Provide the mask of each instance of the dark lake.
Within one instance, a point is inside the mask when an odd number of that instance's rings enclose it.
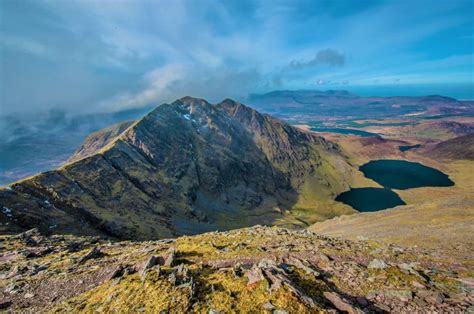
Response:
[[[336,200],[344,203],[348,205],[361,212],[371,212],[406,204],[397,194],[389,189],[383,188],[376,188],[368,187],[366,188],[354,188],[337,196]]]
[[[375,160],[365,164],[359,168],[364,174],[368,178],[372,179],[381,185],[387,188],[400,189],[407,189],[421,187],[442,187],[453,186],[454,182],[445,174],[438,170],[421,164],[416,162],[412,162],[401,160]]]
[[[379,136],[379,134],[369,132],[361,130],[354,129],[340,128],[320,127],[314,127],[309,130],[316,132],[325,132],[336,133],[354,135],[364,137],[368,137]]]
[[[408,150],[421,147],[421,144],[417,144],[413,145],[409,145],[403,146],[399,146],[400,151],[403,152],[408,151]]]

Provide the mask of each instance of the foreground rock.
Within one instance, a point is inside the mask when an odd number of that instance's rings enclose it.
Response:
[[[473,305],[471,269],[469,264],[445,264],[438,259],[435,253],[417,248],[386,246],[368,241],[350,241],[334,239],[309,232],[257,226],[228,232],[216,232],[164,241],[130,242],[110,242],[90,237],[55,236],[44,237],[36,233],[29,235],[0,237],[0,306],[2,310],[25,312],[178,312],[222,313],[235,312],[314,313],[323,310],[352,313],[383,312],[466,312]],[[21,253],[36,247],[50,247],[50,253],[28,257]]]

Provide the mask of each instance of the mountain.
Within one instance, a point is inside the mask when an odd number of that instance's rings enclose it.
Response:
[[[214,106],[201,99],[186,97],[169,104],[161,105],[141,119],[131,123],[120,124],[90,136],[68,163],[61,167],[15,183],[8,187],[0,190],[0,203],[2,207],[0,218],[2,232],[16,232],[37,226],[42,232],[69,233],[84,235],[102,235],[124,239],[153,239],[220,229],[228,229],[260,223],[271,224],[308,224],[292,212],[302,210],[312,216],[317,214],[315,207],[320,200],[331,200],[340,192],[347,189],[351,166],[337,145],[320,137],[298,129],[232,100],[226,100]]]
[[[413,114],[430,116],[435,115],[455,115],[474,114],[474,102],[457,100],[453,98],[438,95],[424,96],[404,96],[382,97],[376,96],[364,97],[342,90],[330,90],[326,91],[312,90],[280,90],[262,94],[251,94],[246,101],[259,110],[284,117],[296,115],[302,115],[306,117],[313,115],[319,119],[324,118],[332,119],[350,117],[355,119],[393,117]]]

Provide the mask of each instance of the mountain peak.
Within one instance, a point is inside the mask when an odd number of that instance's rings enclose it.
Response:
[[[220,104],[226,104],[230,106],[237,106],[242,105],[242,104],[230,98],[227,98],[223,100]]]
[[[231,99],[227,98],[218,104],[217,105],[216,107],[225,111],[229,114],[235,117],[238,116],[247,116],[245,117],[250,118],[253,116],[260,115],[252,108]]]
[[[186,96],[174,101],[172,104],[175,105],[196,106],[209,106],[210,104],[204,99],[188,96]]]

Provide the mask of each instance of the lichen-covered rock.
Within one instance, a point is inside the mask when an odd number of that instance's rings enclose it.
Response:
[[[384,269],[388,267],[388,265],[382,260],[378,259],[374,259],[368,264],[367,268],[372,269]]]

